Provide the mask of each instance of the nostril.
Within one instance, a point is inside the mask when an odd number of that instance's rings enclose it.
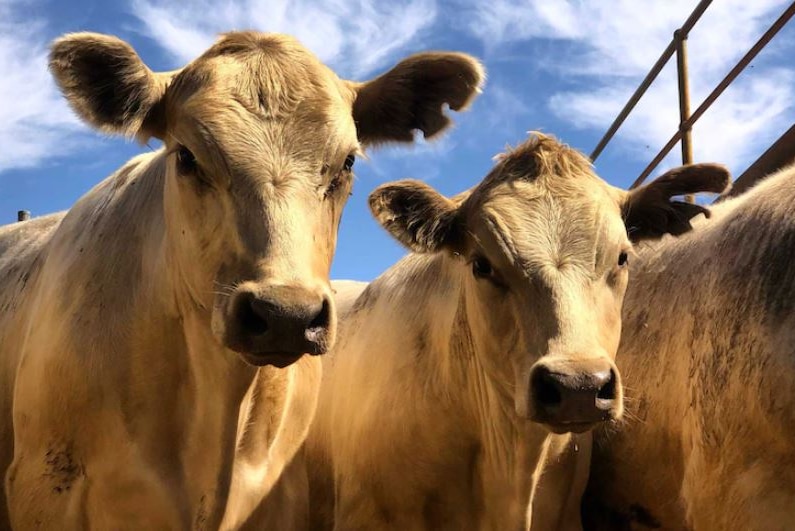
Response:
[[[253,296],[249,295],[242,301],[239,307],[238,317],[241,328],[254,335],[261,335],[267,332],[269,327],[265,318],[260,314],[264,313],[258,308],[259,302]]]
[[[545,371],[537,371],[534,377],[533,385],[534,393],[534,397],[537,404],[543,406],[550,407],[559,406],[562,402],[562,396],[558,386],[549,373]]]
[[[609,377],[607,381],[599,390],[597,394],[597,399],[606,400],[610,401],[615,400],[616,396],[616,377],[615,372],[611,368]]]
[[[328,299],[324,298],[322,306],[320,311],[311,321],[308,326],[308,330],[327,329],[330,323],[330,304]]]

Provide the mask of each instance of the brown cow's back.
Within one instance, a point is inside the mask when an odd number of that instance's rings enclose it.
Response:
[[[795,529],[795,266],[795,166],[774,176],[744,196],[719,207],[702,229],[677,241],[668,239],[655,248],[644,249],[633,266],[632,279],[625,301],[623,338],[617,361],[628,387],[628,420],[612,433],[603,432],[598,435],[585,511],[594,529],[681,529],[690,526],[696,529]]]

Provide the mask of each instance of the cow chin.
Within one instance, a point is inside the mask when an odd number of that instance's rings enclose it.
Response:
[[[547,430],[554,434],[559,434],[574,433],[578,434],[586,432],[598,426],[601,422],[574,422],[570,423],[561,423],[557,424],[541,423]]]
[[[286,368],[299,360],[299,359],[307,353],[276,352],[260,353],[237,352],[243,361],[251,365],[259,367],[269,366],[273,366],[277,368]]]

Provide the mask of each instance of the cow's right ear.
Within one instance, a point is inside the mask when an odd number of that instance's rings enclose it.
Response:
[[[128,136],[137,136],[142,142],[151,136],[162,138],[165,132],[163,110],[160,103],[173,73],[158,74],[151,71],[128,44],[116,37],[93,33],[72,33],[59,38],[52,44],[49,60],[49,67],[58,85],[74,111],[87,123],[103,132]]]
[[[448,249],[454,250],[459,243],[461,230],[457,207],[454,202],[440,194],[423,182],[414,180],[404,180],[379,186],[369,195],[369,207],[378,221],[391,235],[408,248],[419,253],[430,253]]]

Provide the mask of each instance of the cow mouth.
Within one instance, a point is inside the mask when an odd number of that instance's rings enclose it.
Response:
[[[284,368],[296,362],[306,353],[304,352],[238,352],[245,362],[258,367],[269,366],[273,366],[279,368]]]

